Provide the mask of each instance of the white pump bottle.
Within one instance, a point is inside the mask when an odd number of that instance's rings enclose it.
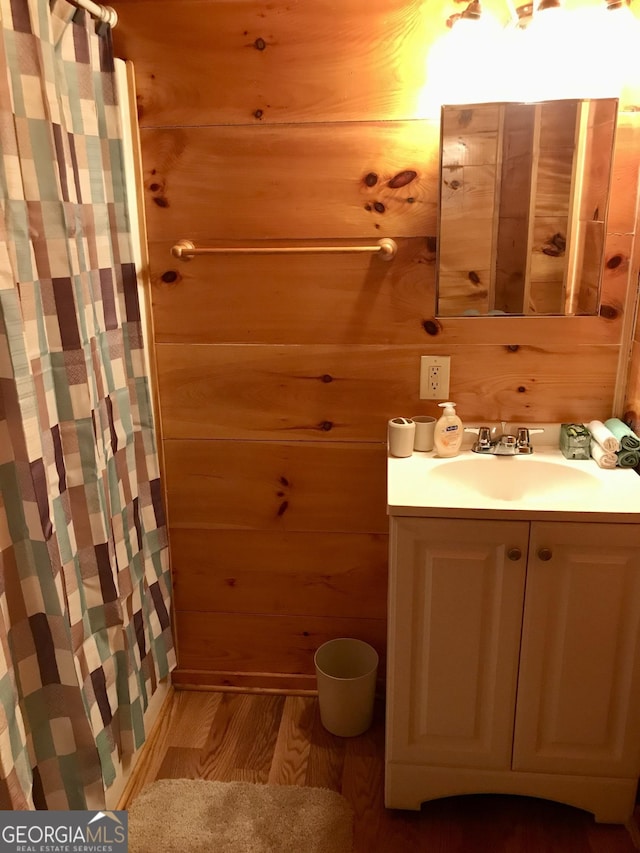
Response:
[[[463,435],[463,427],[461,419],[458,417],[455,410],[456,404],[452,402],[444,402],[437,405],[443,408],[443,413],[435,425],[434,434],[434,446],[437,456],[445,458],[458,455],[462,443]]]

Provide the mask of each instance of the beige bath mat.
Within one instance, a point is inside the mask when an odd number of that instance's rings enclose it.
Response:
[[[350,806],[342,796],[327,789],[255,784],[240,782],[217,782],[185,779],[157,781],[143,791],[134,801],[129,809],[129,853],[252,853],[352,853],[352,830],[353,814]]]

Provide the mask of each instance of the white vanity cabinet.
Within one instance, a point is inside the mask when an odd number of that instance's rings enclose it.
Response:
[[[391,517],[388,631],[386,768],[385,801],[389,808],[418,809],[425,800],[457,794],[490,792],[532,795],[561,801],[592,811],[598,821],[625,822],[632,813],[640,765],[640,527],[636,524],[463,518]]]

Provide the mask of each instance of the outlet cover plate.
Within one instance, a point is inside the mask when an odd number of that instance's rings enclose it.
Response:
[[[422,356],[420,370],[420,399],[431,399],[448,400],[449,396],[450,372],[450,356]]]

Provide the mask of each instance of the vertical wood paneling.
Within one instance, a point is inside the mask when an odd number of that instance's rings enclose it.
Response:
[[[399,256],[390,264],[357,255],[326,256],[313,262],[296,256],[283,258],[217,257],[215,261],[183,263],[171,258],[167,243],[155,243],[150,246],[153,271],[153,307],[157,342],[190,343],[358,344],[417,344],[444,353],[453,343],[473,346],[527,344],[564,345],[567,341],[567,321],[563,318],[435,318],[435,253],[426,237],[399,242]],[[601,317],[571,317],[570,339],[576,346],[615,345],[619,343],[633,235],[613,234],[606,239]],[[255,274],[259,262],[260,276]]]
[[[313,645],[339,632],[364,631],[383,651],[385,592],[381,577],[382,545],[372,548],[370,536],[386,536],[384,435],[387,416],[431,411],[416,398],[420,354],[452,354],[451,392],[463,416],[530,421],[608,417],[613,396],[635,227],[639,116],[619,116],[601,316],[574,318],[435,318],[439,121],[419,114],[429,45],[446,30],[446,17],[460,9],[451,1],[387,0],[269,4],[256,0],[114,0],[121,21],[114,32],[117,52],[136,67],[155,332],[161,372],[160,408],[166,458],[164,474],[178,589],[179,681],[245,684],[271,683],[266,669],[293,680],[302,672],[311,678]],[[181,237],[216,246],[264,242],[368,243],[385,235],[398,240],[399,256],[388,264],[376,257],[218,257],[179,262],[169,248]]]
[[[429,6],[420,0],[371,0],[365,6],[358,0],[316,0],[312,3],[268,3],[256,0],[116,0],[120,21],[114,37],[121,53],[136,62],[140,84],[141,127],[237,124],[295,123],[327,120],[341,122],[368,119],[396,120],[418,117],[428,46],[445,31],[450,0],[430,0]]]
[[[301,682],[311,690],[315,686],[313,657],[316,649],[325,642],[335,637],[354,636],[374,646],[381,656],[380,672],[384,672],[384,660],[386,621],[358,618],[349,619],[329,616],[313,617],[211,613],[179,611],[177,615],[177,628],[181,637],[181,669],[198,672],[210,670],[221,672],[279,673],[306,676]]]
[[[625,402],[625,421],[640,435],[640,342],[635,340],[631,351],[630,368],[628,380],[628,387]]]
[[[640,172],[640,159],[636,157],[629,163],[628,174],[630,185],[629,194],[633,196],[636,205],[635,210],[635,236],[630,241],[629,262],[629,301],[635,300],[635,309],[633,341],[629,357],[624,408],[624,420],[640,435],[640,208],[638,191]]]
[[[153,240],[164,239],[169,247],[182,236],[210,246],[229,241],[324,239],[345,242],[352,238],[420,236],[436,233],[438,124],[432,121],[366,123],[312,124],[145,129],[141,131],[149,232]],[[210,259],[191,262],[212,264]]]
[[[431,316],[435,302],[435,249],[424,236],[410,239],[397,239],[398,254],[391,264],[363,254],[324,255],[311,258],[296,255],[263,257],[243,256],[218,256],[213,260],[183,263],[170,256],[167,242],[154,242],[150,247],[153,276],[153,307],[157,342],[189,343],[358,344],[417,343],[429,340],[422,321]]]
[[[301,531],[282,531],[173,528],[171,535],[176,609],[186,611],[283,614],[321,616],[330,612],[333,616],[384,619],[386,614],[387,558],[388,534],[325,533],[321,536]]]
[[[164,343],[157,346],[164,434],[167,439],[251,439],[285,441],[317,440],[319,449],[332,442],[348,441],[385,443],[387,420],[401,413],[408,417],[421,413],[436,415],[439,411],[435,402],[419,400],[419,369],[422,347],[322,346],[253,345],[185,346]],[[453,345],[447,348],[454,364],[465,364],[464,374],[454,379],[455,398],[468,419],[487,419],[488,413],[500,411],[504,420],[525,416],[530,420],[547,421],[569,419],[578,405],[586,420],[611,407],[614,390],[609,379],[616,366],[618,353],[615,347],[598,347],[599,358],[588,373],[581,369],[585,354],[573,347],[541,346],[520,346],[510,351],[502,347]],[[500,357],[503,365],[498,374],[492,368]],[[354,461],[358,450],[349,448]]]
[[[348,443],[323,444],[311,442],[187,441],[166,441],[166,475],[170,526],[187,528],[294,531],[341,532],[385,533],[387,528],[385,509],[386,450],[382,444]]]

